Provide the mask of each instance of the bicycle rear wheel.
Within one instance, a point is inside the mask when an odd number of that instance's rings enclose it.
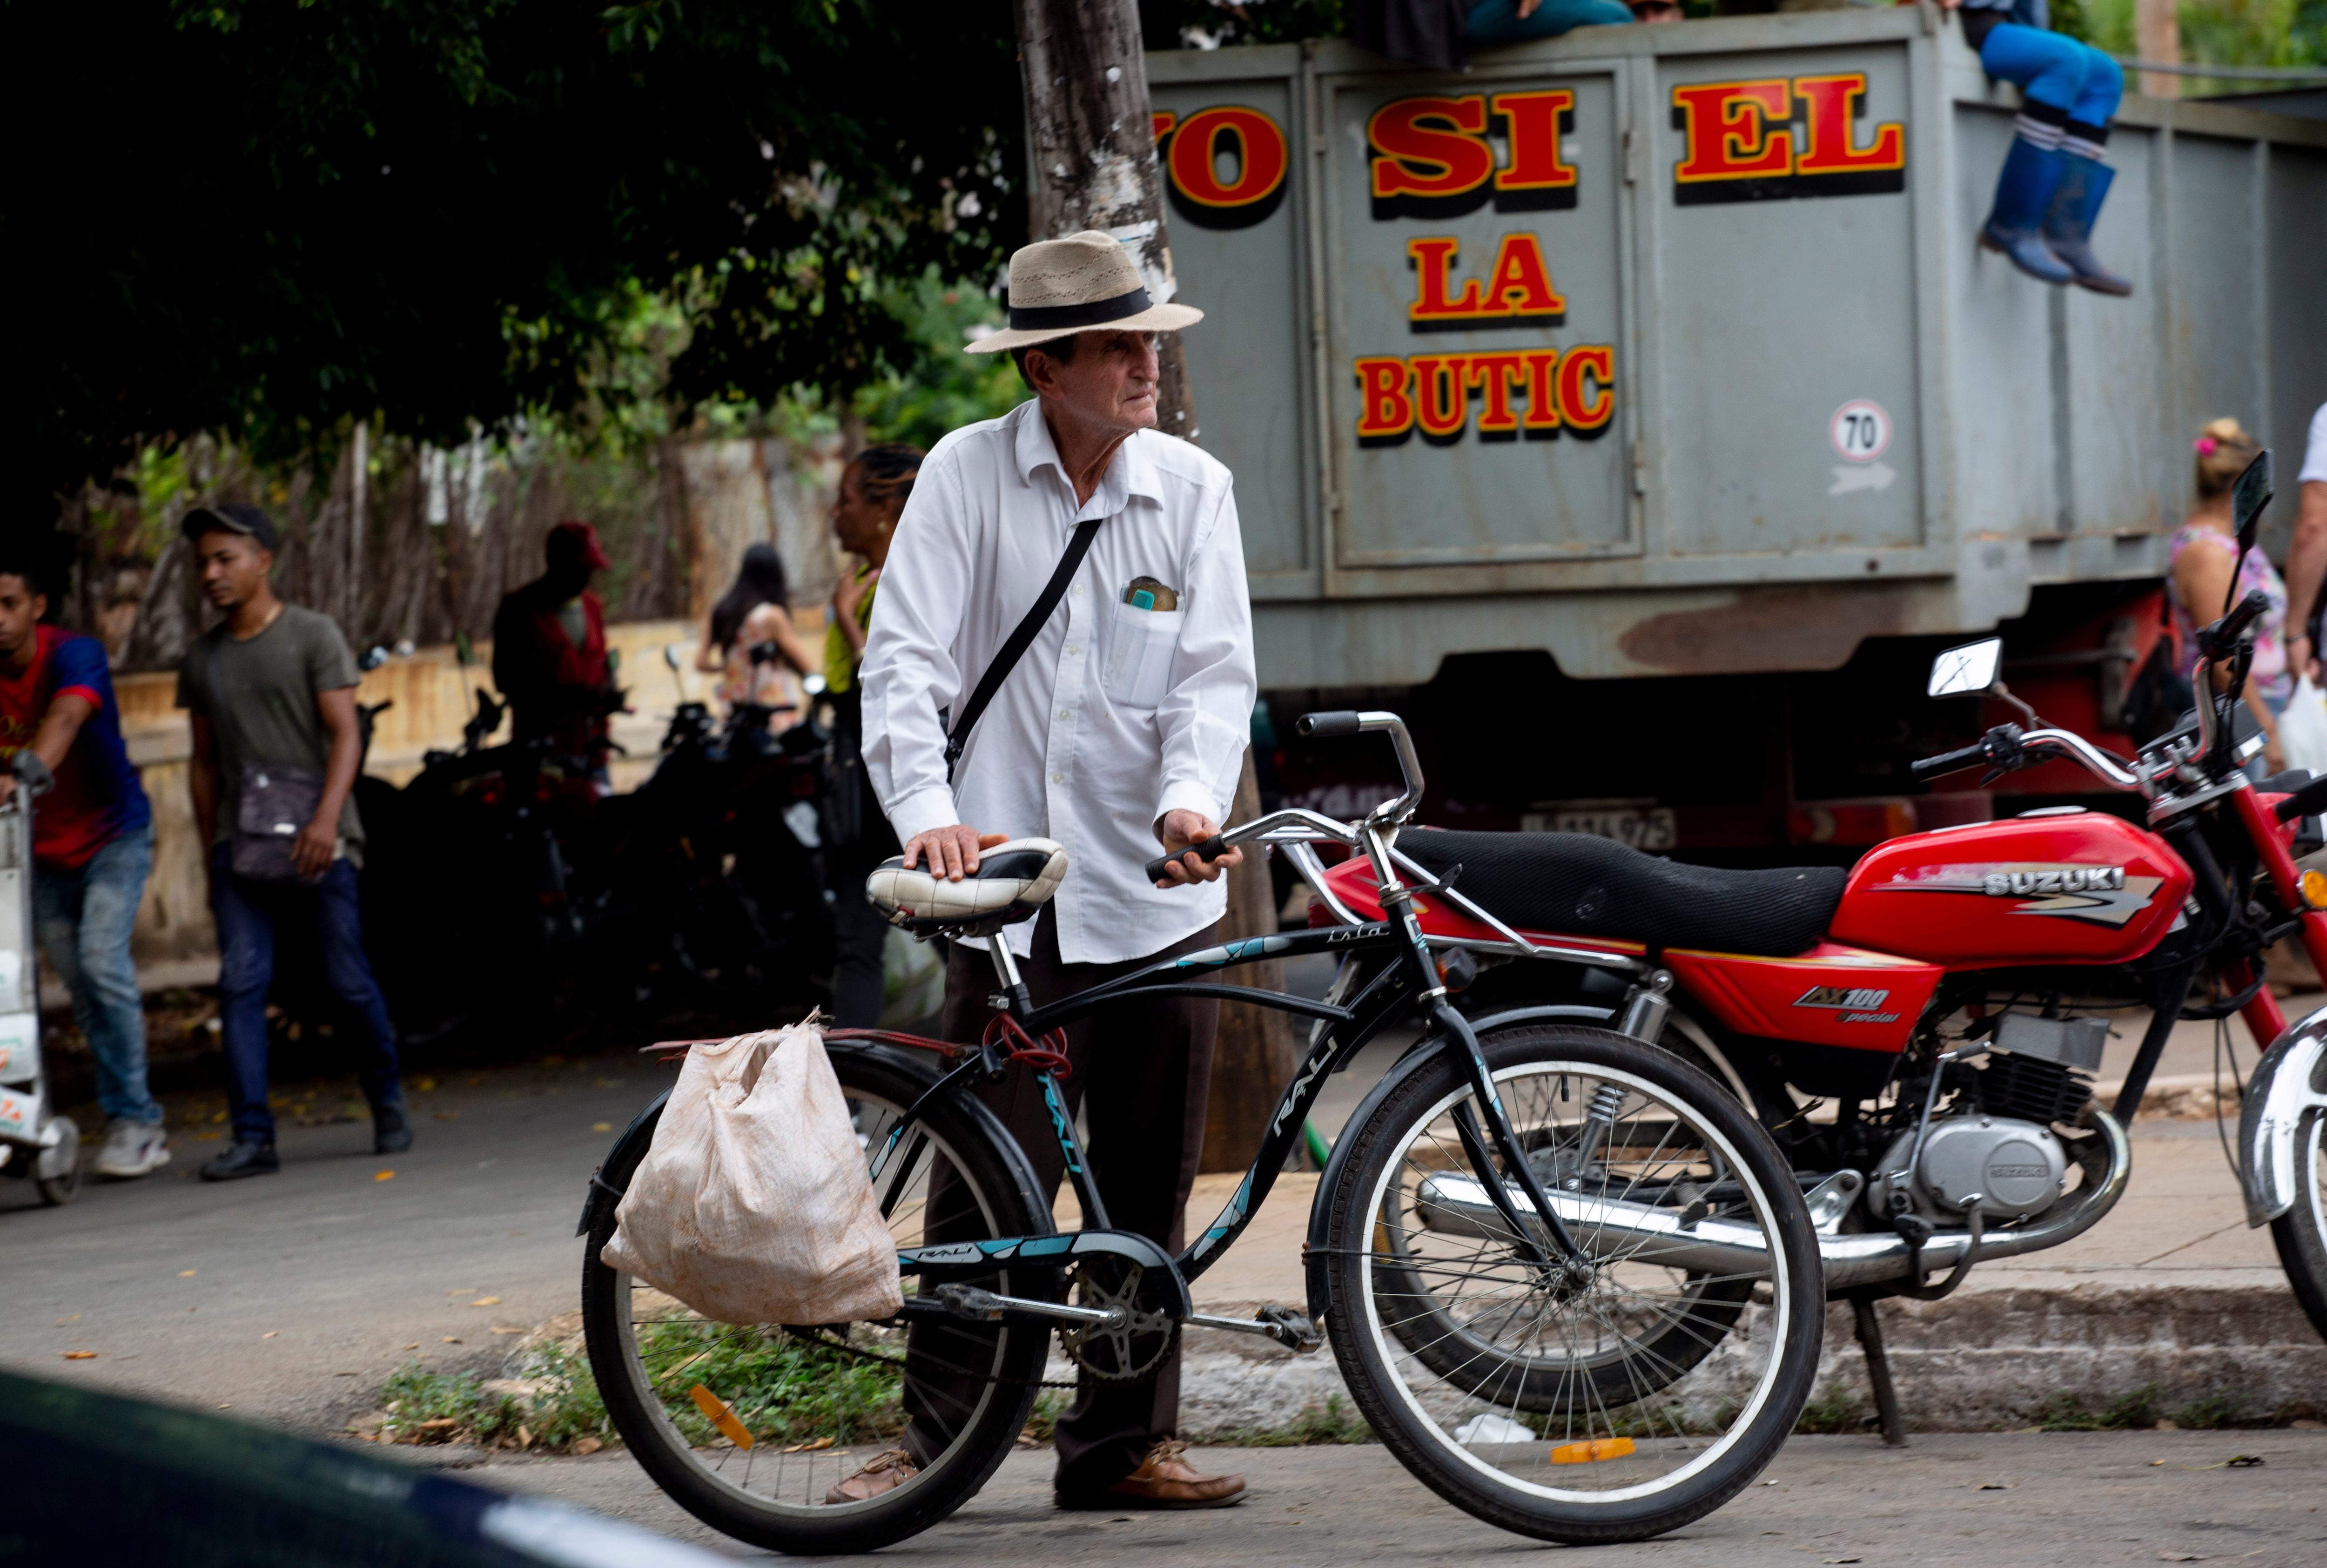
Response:
[[[614,1222],[608,1204],[589,1233],[583,1277],[584,1322],[592,1367],[611,1418],[641,1465],[674,1500],[716,1530],[759,1546],[789,1554],[855,1553],[886,1545],[937,1524],[979,1489],[1012,1447],[1033,1407],[1047,1351],[1048,1330],[1023,1325],[944,1321],[916,1327],[910,1368],[902,1324],[739,1325],[713,1321],[600,1260]],[[1050,1232],[1053,1227],[1000,1126],[976,1101],[946,1099],[922,1108],[875,1186],[898,1245]],[[831,1062],[875,1154],[932,1079],[878,1050],[834,1049]],[[831,1489],[878,1455],[905,1448],[908,1417],[914,1422],[916,1476],[864,1501],[830,1502]],[[1001,1293],[1054,1295],[1057,1279],[1000,1269],[969,1282]],[[650,1139],[630,1137],[601,1174],[610,1187],[625,1189]],[[942,1237],[931,1235],[933,1176],[947,1219]]]
[[[1553,1024],[1500,1031],[1481,1041],[1527,1158],[1560,1209],[1589,1267],[1542,1269],[1527,1258],[1464,1153],[1454,1119],[1470,1100],[1468,1075],[1451,1054],[1423,1067],[1385,1097],[1362,1127],[1332,1199],[1332,1343],[1359,1407],[1394,1453],[1428,1487],[1479,1518],[1539,1538],[1583,1545],[1648,1538],[1704,1516],[1743,1488],[1784,1442],[1815,1380],[1823,1321],[1823,1276],[1811,1221],[1782,1155],[1723,1085],[1671,1056],[1605,1031]],[[1686,1229],[1710,1221],[1744,1253],[1722,1264],[1693,1237],[1651,1244],[1640,1220]],[[1522,1212],[1519,1184],[1497,1170]]]

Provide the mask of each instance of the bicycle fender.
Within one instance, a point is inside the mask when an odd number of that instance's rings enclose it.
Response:
[[[666,1088],[640,1111],[621,1133],[591,1177],[575,1237],[587,1237],[598,1216],[617,1205],[632,1174],[650,1146],[653,1134],[671,1090]]]
[[[2298,1136],[2306,1115],[2327,1115],[2327,1009],[2320,1009],[2288,1028],[2266,1051],[2248,1079],[2240,1110],[2238,1134],[2241,1174],[2248,1227],[2268,1224],[2292,1209],[2309,1177],[2298,1169]]]
[[[1329,1222],[1332,1202],[1354,1142],[1347,1133],[1364,1125],[1385,1099],[1448,1046],[1446,1037],[1434,1031],[1402,1057],[1363,1098],[1346,1122],[1315,1190],[1304,1251],[1304,1280],[1308,1309],[1313,1321],[1322,1321],[1330,1306]],[[1565,1022],[1607,1023],[1615,1016],[1612,1008],[1563,1003],[1515,1008],[1471,1021],[1474,1033],[1483,1041],[1491,1031],[1528,1022]]]

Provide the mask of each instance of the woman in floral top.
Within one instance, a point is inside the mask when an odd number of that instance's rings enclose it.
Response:
[[[2242,697],[2266,734],[2265,777],[2286,766],[2276,721],[2292,694],[2294,681],[2287,667],[2285,644],[2287,593],[2279,573],[2257,548],[2239,563],[2232,518],[2232,485],[2260,448],[2235,419],[2226,417],[2209,422],[2194,443],[2198,508],[2170,540],[2175,625],[2185,649],[2191,648],[2195,628],[2210,623],[2223,613],[2225,603],[2259,588],[2271,603],[2254,632],[2254,655]],[[2235,596],[2231,591],[2234,566],[2238,574]]]

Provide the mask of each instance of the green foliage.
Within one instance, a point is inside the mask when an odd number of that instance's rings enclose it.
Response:
[[[1347,36],[1350,7],[1348,0],[1139,0],[1144,39],[1149,50],[1180,48],[1204,38],[1222,46],[1295,42],[1304,39]]]
[[[535,1388],[528,1396],[486,1389],[478,1373],[439,1373],[410,1361],[389,1377],[379,1395],[388,1420],[379,1431],[387,1441],[410,1442],[470,1442],[486,1446],[527,1446],[559,1451],[587,1437],[603,1443],[614,1440],[615,1432],[585,1361],[578,1353],[553,1342],[528,1354],[519,1376]]]
[[[1794,1427],[1795,1433],[1850,1433],[1861,1430],[1864,1407],[1858,1395],[1838,1381],[1829,1380],[1805,1405]]]
[[[725,1441],[690,1396],[698,1383],[715,1394],[757,1440],[786,1443],[827,1439],[846,1443],[889,1436],[903,1427],[901,1371],[895,1362],[860,1359],[794,1337],[781,1330],[744,1328],[688,1317],[640,1325],[639,1356],[679,1432],[698,1447]]]
[[[17,119],[31,129],[11,201],[21,285],[42,302],[27,314],[14,377],[33,459],[13,470],[21,490],[49,496],[109,475],[146,441],[214,431],[267,462],[329,445],[354,417],[442,446],[523,414],[620,413],[667,390],[680,413],[706,401],[771,404],[803,384],[841,398],[918,362],[912,333],[890,303],[925,274],[990,279],[1024,229],[1012,16],[999,0],[909,8],[861,0],[656,0],[609,7],[519,7],[510,0],[305,0],[295,7],[227,0],[132,0],[123,6],[51,8],[40,14],[39,70],[21,74]],[[668,362],[652,386],[621,372],[641,355]]]
[[[2211,1430],[2268,1423],[2271,1417],[2255,1410],[2250,1397],[2240,1391],[2228,1391],[2203,1396],[2182,1405],[2173,1412],[2171,1417],[2180,1428],[2191,1430]]]
[[[969,287],[945,287],[932,274],[910,291],[901,291],[892,310],[907,324],[918,354],[909,369],[859,389],[853,404],[872,441],[903,441],[928,448],[949,430],[1005,413],[1028,396],[1007,354],[975,355],[964,352],[969,328],[999,326],[1004,312],[984,291]]]

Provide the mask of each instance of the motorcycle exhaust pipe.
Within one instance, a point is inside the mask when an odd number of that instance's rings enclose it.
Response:
[[[1577,1242],[1600,1262],[1634,1262],[1729,1276],[1767,1277],[1771,1272],[1766,1239],[1757,1227],[1707,1217],[1685,1225],[1683,1211],[1555,1190],[1548,1193],[1553,1206]],[[1977,1256],[1982,1260],[2025,1255],[2060,1246],[2082,1234],[2109,1211],[2123,1195],[2130,1172],[2130,1145],[2120,1125],[2096,1106],[2090,1119],[2107,1144],[2105,1169],[2084,1186],[2023,1225],[1983,1230]],[[1509,1228],[1480,1182],[1468,1172],[1443,1172],[1425,1177],[1418,1186],[1415,1211],[1426,1230],[1492,1240],[1509,1237]],[[1828,1294],[1855,1286],[1906,1277],[1913,1262],[1907,1241],[1892,1232],[1818,1236]],[[1937,1231],[1921,1247],[1920,1268],[1928,1274],[1952,1268],[1972,1242],[1967,1229]],[[1528,1199],[1511,1188],[1514,1207],[1525,1213]]]

